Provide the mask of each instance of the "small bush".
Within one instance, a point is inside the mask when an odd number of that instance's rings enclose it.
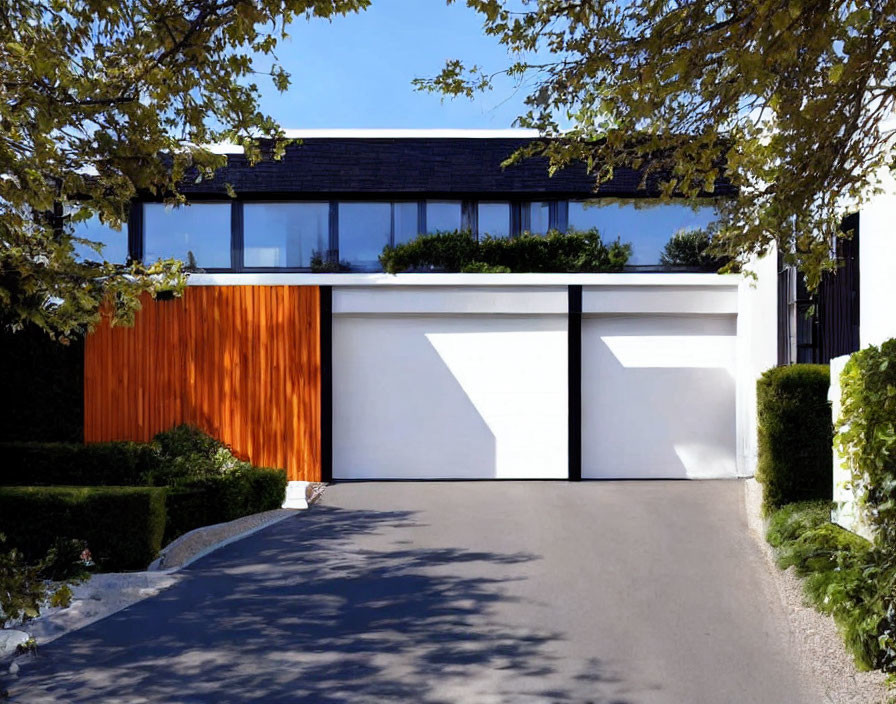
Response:
[[[893,587],[896,582],[896,565],[866,540],[831,523],[829,519],[832,504],[828,502],[807,502],[787,506],[771,513],[767,538],[776,549],[777,561],[782,569],[793,566],[804,579],[803,586],[808,600],[819,610],[833,616],[848,648],[853,654],[858,665],[864,669],[877,668],[892,670],[896,659],[893,636],[896,632],[893,604]]]
[[[0,533],[0,629],[36,618],[45,604],[53,606],[69,606],[72,594],[69,584],[80,580],[82,576],[77,569],[78,558],[54,547],[40,560],[28,563],[20,550],[6,547],[6,537]],[[59,567],[63,560],[69,563],[61,576]],[[50,584],[47,580],[53,580],[56,584]]]
[[[871,346],[852,355],[841,374],[841,413],[837,423],[836,441],[842,456],[851,470],[851,484],[864,519],[873,529],[878,547],[892,554],[896,554],[896,338],[885,342],[879,347]]]
[[[138,486],[146,483],[147,478],[157,467],[159,460],[156,450],[151,445],[126,442],[95,443],[86,445],[77,443],[0,442],[0,486],[40,486],[63,485],[82,486],[93,485]]]
[[[20,550],[28,561],[40,560],[61,540],[85,541],[99,567],[106,571],[143,569],[155,558],[161,547],[165,526],[165,489],[148,487],[69,487],[0,487],[0,533],[6,533],[9,544]]]
[[[776,548],[780,547],[789,542],[797,540],[801,536],[815,529],[820,526],[830,522],[832,503],[828,501],[809,501],[786,505],[772,513],[769,518],[766,536],[769,544]]]
[[[235,457],[228,446],[198,429],[188,425],[181,425],[156,435],[153,442],[159,456],[155,468],[146,476],[146,483],[156,486],[173,486],[182,481],[218,476],[239,469],[251,468],[251,464]]]
[[[867,562],[870,558],[871,545],[868,541],[832,523],[830,517],[833,504],[827,501],[816,501],[790,504],[775,512],[770,517],[767,538],[770,544],[777,549],[778,564],[783,570],[794,565],[801,577],[814,572],[828,571],[837,568],[837,555],[848,552],[859,562]]]
[[[713,248],[713,241],[711,233],[706,230],[699,229],[695,230],[683,230],[676,232],[666,244],[660,258],[661,264],[668,266],[680,266],[698,269],[702,271],[718,271],[729,263],[730,258],[717,253]]]
[[[243,516],[279,508],[283,503],[287,480],[285,470],[248,467],[225,474],[181,480],[169,490],[167,501],[167,522],[165,536],[166,543],[185,533],[202,526],[230,521]]]
[[[762,375],[757,384],[759,435],[759,452],[757,478],[764,486],[765,508],[769,510],[790,503],[817,499],[830,500],[832,496],[832,430],[830,406],[827,399],[829,383],[829,368],[825,365],[808,365],[803,364],[770,369]]]
[[[481,237],[478,241],[467,232],[447,232],[423,235],[394,247],[386,246],[379,258],[384,271],[393,274],[410,270],[435,270],[445,272],[608,272],[621,271],[631,255],[631,245],[616,240],[608,245],[603,242],[597,230],[592,229],[584,232],[571,231],[565,234],[553,231],[544,236],[537,236],[526,233],[514,238]]]

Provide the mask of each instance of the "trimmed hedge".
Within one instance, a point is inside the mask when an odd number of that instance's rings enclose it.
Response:
[[[0,443],[0,486],[17,487],[6,491],[6,503],[0,500],[0,532],[7,532],[10,544],[35,557],[42,557],[55,539],[86,540],[101,569],[108,570],[145,567],[163,545],[193,529],[281,507],[287,482],[285,470],[258,468],[235,457],[228,446],[193,427],[182,425],[156,435],[153,442],[144,444],[121,442],[84,445],[65,443]],[[151,520],[142,517],[147,510],[135,507],[137,517],[126,532],[115,521],[127,519],[128,511],[119,510],[109,498],[119,492],[133,500],[123,487],[161,488],[161,518],[153,511]],[[17,510],[1,514],[14,496],[23,499]],[[119,549],[115,536],[120,535],[128,550]],[[97,510],[96,525],[87,518],[91,510]],[[40,520],[28,517],[40,514]],[[134,553],[130,562],[127,553]]]
[[[496,238],[485,236],[476,241],[469,232],[446,232],[422,235],[406,243],[385,247],[379,258],[385,272],[394,274],[409,270],[430,269],[447,272],[488,273],[505,272],[611,272],[621,271],[631,255],[632,247],[617,240],[604,244],[596,228],[584,232],[570,231],[564,234],[553,230],[543,237],[526,233],[512,238]]]
[[[278,508],[282,505],[287,482],[286,472],[280,469],[248,468],[221,475],[197,478],[183,481],[169,489],[166,505],[167,511],[167,521],[165,531],[165,544],[177,537],[199,527],[233,520],[240,517]]]
[[[150,487],[49,487],[0,487],[0,533],[7,535],[7,543],[20,549],[28,560],[40,560],[59,539],[85,540],[96,563],[104,571],[144,569],[157,555],[162,546],[166,514],[166,489]]]
[[[116,442],[89,444],[66,443],[10,442],[0,444],[0,486],[141,486],[149,483],[148,478],[159,465],[159,455],[151,445],[128,442]]]
[[[790,503],[813,500],[830,500],[832,496],[832,427],[830,406],[827,399],[830,380],[829,367],[825,365],[798,364],[770,369],[762,375],[757,384],[759,435],[759,452],[757,478],[764,486],[765,508],[769,510]]]

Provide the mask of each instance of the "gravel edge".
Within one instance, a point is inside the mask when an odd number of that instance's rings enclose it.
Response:
[[[857,669],[852,657],[846,649],[833,618],[819,612],[805,602],[802,582],[793,568],[782,571],[777,567],[773,550],[765,538],[767,523],[762,514],[762,486],[754,479],[747,479],[744,483],[745,507],[749,531],[756,541],[766,561],[772,578],[787,614],[796,656],[803,673],[823,693],[824,701],[833,704],[887,704],[892,694],[887,684],[887,676],[881,671],[862,672]]]
[[[152,572],[159,571],[172,572],[183,568],[217,549],[285,519],[305,509],[284,509],[280,508],[239,518],[229,522],[200,527],[181,536],[173,541],[162,550],[159,557],[149,566],[148,571]],[[312,483],[308,485],[306,495],[309,506],[319,499],[326,485],[321,483]]]

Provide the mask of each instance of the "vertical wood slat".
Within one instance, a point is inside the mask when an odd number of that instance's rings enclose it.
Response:
[[[147,296],[132,328],[112,327],[103,322],[85,343],[85,442],[119,440],[148,441],[157,433],[184,422],[196,426],[230,445],[236,454],[258,465],[285,468],[291,480],[320,481],[320,371],[318,287],[225,286],[188,288],[182,298],[171,301],[155,301]]]

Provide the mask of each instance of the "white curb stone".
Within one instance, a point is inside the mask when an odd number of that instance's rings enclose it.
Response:
[[[310,486],[310,482],[304,481],[290,481],[287,483],[285,500],[281,507],[285,509],[308,509],[308,497]]]

